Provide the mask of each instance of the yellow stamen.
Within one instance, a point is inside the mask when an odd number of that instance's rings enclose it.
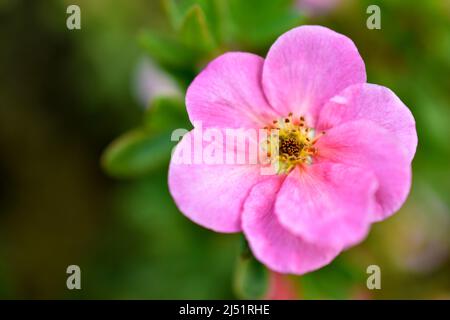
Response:
[[[300,116],[297,122],[291,112],[288,117],[273,121],[271,128],[267,130],[268,138],[263,146],[270,161],[275,167],[278,174],[284,174],[289,172],[298,165],[308,165],[312,163],[313,157],[317,152],[317,148],[313,145],[326,133],[322,132],[318,135],[314,136],[314,130],[306,125],[304,116]]]

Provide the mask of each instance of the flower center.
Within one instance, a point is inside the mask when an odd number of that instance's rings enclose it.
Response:
[[[288,117],[273,121],[273,124],[265,128],[267,131],[267,138],[266,145],[264,149],[270,162],[275,168],[277,174],[285,174],[289,172],[298,165],[307,165],[311,164],[313,160],[313,156],[317,153],[317,149],[314,145],[317,141],[326,132],[323,132],[316,136],[314,129],[307,126],[303,117],[295,118],[290,113]]]
[[[279,138],[279,151],[282,156],[288,158],[297,158],[300,156],[301,152],[305,146],[295,135],[290,136],[289,134],[288,136],[282,137]]]

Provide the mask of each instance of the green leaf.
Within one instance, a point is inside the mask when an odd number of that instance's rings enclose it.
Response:
[[[233,25],[230,13],[229,5],[228,0],[211,0],[213,8],[213,12],[215,13],[214,18],[214,22],[213,29],[215,32],[215,36],[218,42],[219,43],[224,44],[233,45]],[[208,18],[208,12],[207,15]]]
[[[269,271],[251,255],[245,254],[240,257],[236,270],[234,287],[238,297],[245,299],[261,299],[265,297],[269,288]]]
[[[118,138],[107,147],[102,158],[102,164],[106,172],[112,176],[121,177],[134,177],[147,174],[167,163],[170,158],[172,148],[176,145],[176,141],[171,141],[172,132],[176,129],[185,129],[187,132],[191,127],[185,108],[184,103],[181,98],[175,97],[159,97],[154,100],[144,116],[143,128],[136,129],[125,134]]]
[[[362,273],[355,269],[355,267],[348,263],[340,256],[329,265],[314,272],[306,274],[299,278],[300,286],[302,287],[303,297],[306,299],[351,299],[355,289],[361,284],[365,284],[365,273]]]
[[[170,132],[161,133],[157,134],[153,134],[146,130],[138,129],[127,133],[119,137],[108,146],[103,155],[102,160],[102,166],[108,174],[118,177],[134,177],[146,174],[160,167],[168,162],[171,151],[175,143],[171,141]]]
[[[216,47],[212,34],[209,29],[203,9],[199,5],[195,5],[190,8],[185,17],[182,23],[180,31],[180,35],[182,40],[184,44],[193,50],[197,52],[208,52],[212,50]]]
[[[222,22],[222,14],[224,10],[222,3],[229,0],[163,0],[163,4],[172,26],[174,30],[180,30],[184,20],[190,10],[195,6],[199,6],[204,13],[206,22],[211,33],[216,40],[219,40],[221,32],[219,29]]]
[[[184,103],[181,98],[175,97],[159,97],[154,99],[144,116],[144,123],[145,127],[154,132],[160,132],[173,130],[179,128],[190,129],[191,125],[189,121]]]
[[[269,1],[251,0],[241,1],[243,0],[228,0],[231,21],[232,19],[233,29],[233,36],[239,41],[250,46],[264,46],[271,43],[280,35],[296,25],[300,22],[300,13],[292,9],[293,4],[291,0],[273,0]]]
[[[193,63],[195,60],[195,54],[185,45],[174,38],[160,34],[156,34],[150,31],[145,31],[139,35],[138,41],[148,54],[162,66],[168,68],[181,68],[186,67],[191,68]]]
[[[163,0],[163,6],[165,10],[170,22],[173,29],[177,30],[181,24],[181,20],[182,21],[185,14],[185,13],[182,12],[180,7],[178,3],[174,0]]]

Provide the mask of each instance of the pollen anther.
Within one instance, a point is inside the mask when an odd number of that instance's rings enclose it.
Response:
[[[284,174],[289,172],[298,165],[307,165],[311,164],[313,160],[313,156],[317,154],[317,149],[314,145],[325,132],[322,132],[318,135],[314,136],[314,129],[307,126],[303,116],[298,117],[299,121],[296,121],[291,112],[288,117],[272,121],[273,125],[267,131],[268,137],[263,146],[270,161],[275,168],[278,174]]]

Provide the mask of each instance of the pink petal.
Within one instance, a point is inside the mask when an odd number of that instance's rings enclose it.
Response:
[[[352,41],[348,38],[327,28],[319,26],[301,26],[285,33],[273,44],[264,63],[263,76],[263,85],[264,91],[270,103],[274,109],[285,115],[292,111],[295,115],[304,115],[310,125],[314,126],[316,118],[325,102],[348,86],[353,84],[366,82],[366,76],[364,63]]]
[[[243,203],[252,187],[265,176],[260,175],[260,167],[256,165],[220,164],[205,164],[200,155],[200,161],[196,161],[194,151],[199,151],[195,146],[195,132],[199,129],[194,129],[183,137],[175,149],[169,169],[169,190],[180,211],[190,219],[202,226],[218,232],[236,232],[241,231],[241,212]],[[174,160],[182,158],[183,151],[192,154],[191,164]],[[208,144],[203,141],[204,150]]]
[[[331,161],[359,167],[375,173],[379,185],[376,195],[378,205],[374,215],[373,220],[378,221],[384,219],[398,210],[405,201],[410,189],[411,183],[411,168],[410,161],[401,145],[397,141],[394,136],[385,129],[370,121],[366,120],[360,120],[349,122],[328,130],[324,136],[320,138],[316,145],[318,149],[318,161]]]
[[[261,76],[264,59],[251,53],[231,52],[220,56],[211,62],[194,80],[188,89],[186,96],[186,105],[191,122],[195,125],[194,121],[202,121],[204,127],[219,127],[226,128],[249,127],[263,127],[278,117],[266,101],[261,85]]]
[[[358,243],[364,239],[367,234],[371,221],[370,216],[375,207],[375,194],[377,187],[377,181],[372,172],[358,168],[334,163],[320,163],[292,171],[286,179],[278,195],[275,206],[275,211],[281,224],[295,234],[310,242],[341,248]]]
[[[307,242],[300,237],[296,236],[283,227],[278,221],[277,217],[274,213],[274,203],[279,189],[282,182],[278,175],[256,185],[251,191],[244,205],[242,220],[242,227],[251,249],[256,258],[272,270],[282,273],[303,274],[320,268],[330,263],[340,252],[340,248],[323,246],[318,244]]]
[[[411,112],[391,90],[382,86],[371,84],[357,84],[347,88],[329,101],[321,111],[317,128],[319,130],[325,130],[343,123],[354,120],[365,119],[372,121],[389,131],[405,149],[410,160],[414,157],[417,145],[417,135],[414,118]]]

